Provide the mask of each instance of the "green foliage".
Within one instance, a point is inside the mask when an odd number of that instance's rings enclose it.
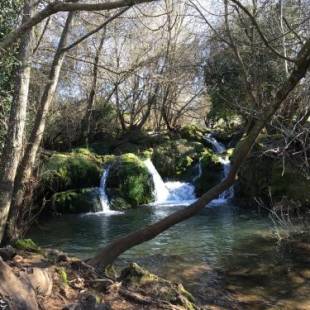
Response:
[[[8,118],[12,99],[14,84],[14,73],[16,69],[18,63],[16,58],[17,50],[17,43],[16,45],[11,46],[10,50],[1,55],[0,60],[0,68],[1,66],[0,75],[0,155],[4,142],[5,135],[6,133],[6,129],[4,125],[5,122]],[[19,18],[19,14],[22,4],[22,0],[2,0],[0,3],[0,41],[13,29],[15,28],[18,22]]]
[[[83,213],[100,211],[101,208],[100,203],[99,193],[97,188],[84,188],[86,189],[71,190],[54,194],[52,198],[52,206],[55,211],[65,214],[66,213]]]
[[[20,250],[23,250],[33,252],[41,252],[41,250],[39,246],[31,239],[18,239],[15,243],[15,247]]]
[[[129,153],[118,157],[111,166],[107,182],[107,192],[111,200],[112,207],[116,209],[122,209],[130,207],[128,206],[134,207],[151,202],[152,201],[153,183],[148,171],[142,160],[135,155]]]

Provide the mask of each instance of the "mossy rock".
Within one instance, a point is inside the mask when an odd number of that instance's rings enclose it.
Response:
[[[152,157],[152,160],[158,171],[160,175],[164,178],[172,178],[185,179],[188,171],[192,168],[194,163],[197,162],[202,155],[205,149],[202,143],[189,141],[184,139],[179,139],[177,140],[171,140],[164,143],[155,148],[154,149]]]
[[[125,154],[118,157],[112,162],[108,176],[106,190],[111,202],[111,207],[115,209],[122,209],[132,207],[136,207],[140,205],[150,203],[153,199],[153,181],[143,161],[134,154],[128,153],[130,154]]]
[[[253,154],[244,162],[239,171],[237,184],[235,186],[235,195],[238,200],[246,202],[251,203],[253,202],[255,198],[261,198],[267,202],[269,194],[269,188],[271,180],[272,175],[273,159],[265,156],[257,156]]]
[[[282,160],[261,155],[258,153],[254,153],[251,157],[247,159],[240,169],[238,181],[235,192],[237,200],[238,199],[251,202],[255,198],[261,198],[264,202],[269,203],[271,197],[274,202],[280,201],[284,196],[291,200],[299,201],[303,205],[310,205],[310,181],[295,167],[289,162],[286,161],[284,171],[283,168]]]
[[[202,155],[200,159],[201,171],[201,176],[194,182],[195,184],[196,192],[197,196],[201,196],[205,192],[220,182],[223,176],[223,167],[220,161],[219,155],[215,153],[211,150],[206,148]]]
[[[47,192],[53,193],[73,189],[98,186],[102,172],[103,162],[103,158],[94,155],[93,153],[86,149],[77,149],[70,153],[56,153],[49,158],[43,165],[41,175],[41,181],[43,189]]]
[[[125,286],[134,289],[135,291],[142,292],[148,296],[150,296],[155,300],[160,300],[170,304],[175,305],[180,307],[180,309],[193,310],[198,309],[194,303],[195,301],[192,295],[184,288],[182,284],[178,283],[174,283],[157,276],[157,275],[151,273],[135,263],[132,263],[126,268],[122,270],[119,279]]]
[[[83,189],[71,190],[54,194],[52,198],[52,207],[56,212],[64,214],[69,213],[77,214],[81,213],[92,212],[96,212],[101,210],[100,200],[99,195],[99,188],[87,188]]]
[[[206,133],[206,131],[194,124],[190,124],[185,126],[180,129],[180,134],[183,139],[186,139],[190,141],[195,141],[203,143],[204,141],[204,137]]]
[[[19,239],[15,242],[15,246],[17,249],[26,251],[40,253],[41,251],[40,247],[31,239]]]
[[[304,206],[310,206],[310,180],[305,177],[297,168],[292,166],[290,163],[286,163],[284,170],[283,167],[282,162],[278,161],[273,165],[270,187],[271,193],[274,200],[281,200],[284,195],[289,199],[294,201],[298,201]]]

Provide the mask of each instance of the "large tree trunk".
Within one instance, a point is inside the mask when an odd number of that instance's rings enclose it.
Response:
[[[69,31],[70,26],[74,13],[70,12],[68,15],[53,61],[49,74],[47,83],[44,90],[40,103],[39,109],[36,115],[35,122],[23,157],[19,166],[18,172],[15,180],[13,197],[11,207],[10,217],[7,230],[7,236],[9,240],[17,238],[22,225],[18,228],[17,221],[22,207],[25,190],[32,174],[33,168],[35,166],[35,162],[42,139],[45,128],[47,115],[55,94],[64,57],[64,52],[61,50],[65,47]]]
[[[93,77],[92,81],[91,88],[87,104],[87,108],[85,116],[82,122],[82,135],[84,138],[84,142],[88,145],[89,136],[90,132],[90,126],[92,113],[95,102],[97,84],[98,72],[98,66],[100,58],[100,56],[103,46],[105,38],[105,29],[104,32],[102,36],[98,47],[96,53],[94,61],[93,73]]]
[[[0,177],[0,243],[2,239],[9,211],[16,173],[22,151],[24,130],[26,121],[27,106],[31,71],[31,59],[33,47],[33,32],[31,28],[30,30],[26,31],[21,38],[18,57],[20,64],[16,76],[16,82],[15,93],[11,108],[8,130],[2,156],[1,160]],[[23,23],[25,23],[32,17],[34,10],[34,1],[32,0],[25,1],[23,12]]]
[[[277,92],[273,101],[265,111],[262,111],[261,117],[256,120],[255,124],[246,136],[240,141],[235,150],[230,171],[227,177],[220,183],[212,188],[207,192],[197,201],[190,206],[176,212],[157,222],[137,231],[133,232],[110,243],[104,248],[93,258],[87,262],[100,269],[110,264],[121,254],[132,247],[152,239],[161,233],[174,225],[191,217],[206,206],[209,202],[217,197],[221,193],[234,184],[239,169],[241,165],[246,158],[255,142],[257,137],[261,131],[271,119],[288,95],[305,75],[310,65],[310,41],[309,39],[300,52],[298,56],[295,68],[287,80]]]

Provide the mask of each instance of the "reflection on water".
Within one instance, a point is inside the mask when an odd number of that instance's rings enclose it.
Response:
[[[216,208],[206,208],[196,216],[171,228],[154,239],[130,250],[121,256],[120,263],[128,261],[137,261],[153,271],[172,280],[180,281],[196,295],[202,303],[214,304],[232,309],[310,309],[310,290],[309,286],[310,278],[310,247],[307,241],[293,243],[285,247],[279,247],[272,234],[272,227],[269,219],[254,212],[245,212],[231,206],[223,206]],[[86,216],[64,216],[52,219],[39,228],[34,228],[29,236],[42,246],[59,248],[69,253],[85,258],[94,254],[96,250],[115,238],[142,227],[163,217],[180,207],[170,207],[148,207],[129,211],[122,215],[116,215],[108,217],[98,214]]]

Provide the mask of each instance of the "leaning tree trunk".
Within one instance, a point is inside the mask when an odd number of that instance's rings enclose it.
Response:
[[[0,242],[2,241],[3,235],[9,212],[14,185],[14,182],[23,146],[23,140],[26,118],[31,70],[31,59],[33,47],[33,32],[31,28],[30,30],[24,32],[24,34],[21,38],[18,57],[20,63],[17,71],[15,93],[11,108],[9,121],[8,130],[1,160],[0,175]],[[25,23],[32,17],[34,10],[34,0],[29,0],[24,2],[23,15],[23,23]]]
[[[299,53],[295,65],[294,69],[290,76],[277,92],[273,101],[266,110],[262,112],[260,118],[256,120],[255,124],[246,136],[240,141],[235,150],[230,171],[227,177],[220,183],[212,188],[207,192],[197,201],[190,206],[176,212],[163,219],[140,230],[133,232],[110,243],[104,248],[93,258],[87,262],[99,269],[105,267],[113,262],[118,256],[134,246],[138,245],[144,242],[152,239],[161,233],[174,225],[191,217],[206,206],[209,202],[217,197],[221,193],[234,184],[238,171],[241,165],[248,155],[252,148],[255,142],[257,137],[261,131],[271,119],[288,95],[305,75],[310,65],[310,40],[308,40]]]
[[[14,191],[12,199],[10,215],[7,230],[7,237],[9,240],[16,239],[23,225],[17,225],[18,223],[19,215],[22,215],[22,208],[24,195],[33,170],[45,128],[47,115],[51,104],[53,100],[58,82],[61,69],[65,53],[62,51],[66,44],[70,26],[74,13],[70,12],[67,18],[52,64],[49,74],[47,83],[44,90],[40,103],[39,109],[36,115],[35,122],[23,157],[19,166],[18,172],[16,176],[14,187]]]

